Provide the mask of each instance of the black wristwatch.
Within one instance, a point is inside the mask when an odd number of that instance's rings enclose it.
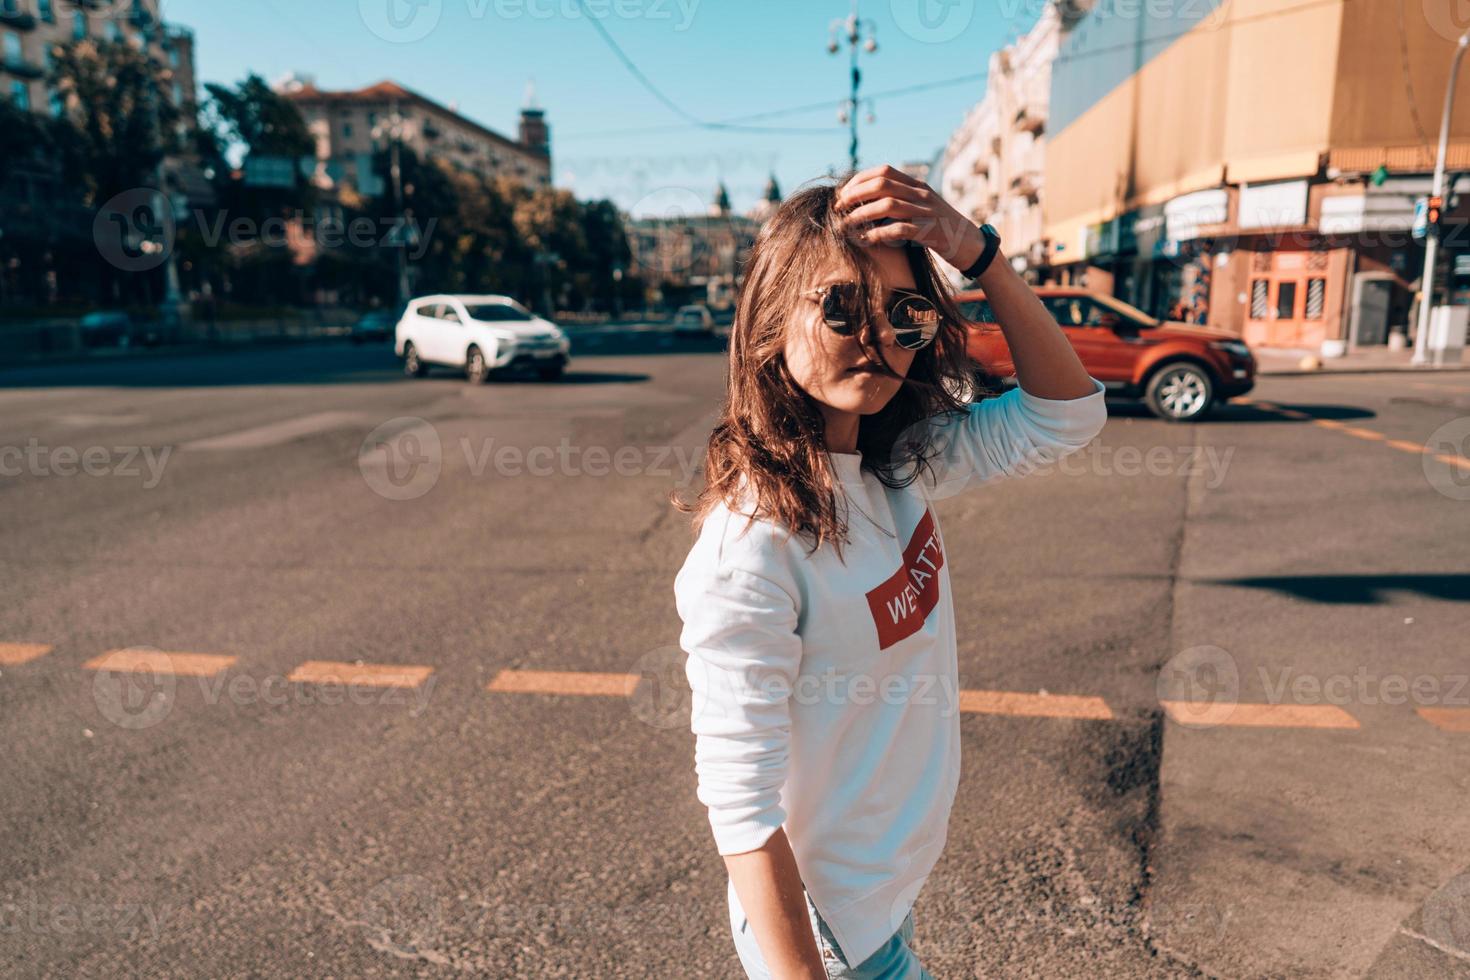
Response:
[[[984,246],[980,255],[969,268],[962,270],[962,275],[969,279],[977,279],[987,270],[998,251],[1001,241],[998,231],[990,223],[980,225],[980,230],[985,240]]]

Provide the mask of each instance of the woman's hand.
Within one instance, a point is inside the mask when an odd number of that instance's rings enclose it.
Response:
[[[860,171],[838,190],[836,201],[838,208],[846,212],[845,226],[865,244],[888,243],[895,244],[904,240],[914,241],[929,248],[957,269],[964,270],[978,258],[984,247],[983,236],[976,225],[960,213],[928,185],[887,164]],[[872,224],[882,219],[890,219],[886,224]]]

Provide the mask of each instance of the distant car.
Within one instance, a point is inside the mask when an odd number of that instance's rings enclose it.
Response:
[[[99,311],[85,314],[80,321],[81,343],[86,347],[129,346],[135,339],[136,328],[130,316],[123,311]]]
[[[392,311],[378,310],[365,313],[350,326],[349,335],[354,344],[360,344],[367,341],[386,341],[392,334],[396,319]]]
[[[1109,397],[1142,401],[1156,416],[1171,421],[1192,421],[1204,417],[1216,404],[1251,391],[1255,383],[1256,361],[1249,347],[1235,335],[1190,324],[1161,321],[1114,297],[1078,287],[1037,287],[1035,293],[1062,328],[1088,372],[1105,386]],[[1014,363],[997,320],[982,291],[962,291],[954,298],[970,326],[966,351],[987,375],[1004,380],[1015,375]]]
[[[715,330],[715,319],[708,307],[702,304],[692,304],[681,307],[675,314],[673,320],[673,328],[676,333],[690,333],[713,334]]]
[[[492,373],[525,368],[533,371],[543,380],[559,380],[569,362],[570,340],[554,323],[537,316],[510,297],[498,295],[432,295],[411,300],[395,326],[395,353],[402,359],[406,375],[422,378],[433,364],[461,370],[470,382],[477,384],[490,380]]]

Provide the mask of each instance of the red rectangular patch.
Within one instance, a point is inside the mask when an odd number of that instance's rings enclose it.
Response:
[[[878,633],[880,649],[885,649],[918,631],[939,600],[939,571],[945,563],[940,540],[935,528],[932,514],[927,508],[924,516],[917,525],[903,553],[903,564],[891,577],[866,594]]]

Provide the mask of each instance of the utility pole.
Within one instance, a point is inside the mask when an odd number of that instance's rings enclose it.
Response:
[[[851,169],[856,170],[859,165],[858,109],[861,74],[859,63],[859,47],[870,54],[877,53],[876,23],[870,19],[860,19],[858,12],[858,0],[853,0],[849,17],[833,20],[829,26],[828,53],[835,55],[839,53],[841,48],[840,38],[846,38],[850,51],[850,97],[838,114],[839,121],[848,123],[850,132],[849,155]],[[873,108],[870,102],[867,120],[870,124],[875,121]],[[862,36],[866,31],[866,41]]]
[[[1438,259],[1440,230],[1437,221],[1430,221],[1427,228],[1424,271],[1421,278],[1422,292],[1414,354],[1411,362],[1416,364],[1426,363],[1432,311],[1435,273]],[[1470,29],[1459,38],[1452,62],[1443,111],[1436,166],[1430,198],[1431,208],[1435,201],[1440,201],[1442,217],[1444,203],[1446,162],[1450,127],[1457,81],[1462,61],[1470,42]],[[1442,362],[1443,348],[1436,350],[1436,363]]]

